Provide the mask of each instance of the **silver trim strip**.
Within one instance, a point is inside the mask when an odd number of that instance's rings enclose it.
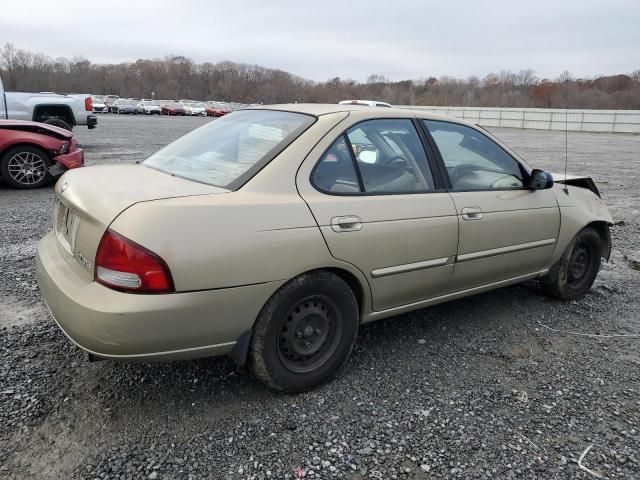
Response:
[[[556,243],[556,238],[548,239],[502,247],[493,249],[480,251],[459,255],[457,257],[457,262],[461,262],[479,259],[509,253],[530,249],[551,245]]]
[[[378,278],[402,273],[406,273],[419,270],[441,266],[446,265],[449,260],[449,256],[444,258],[441,258],[419,262],[388,267],[377,269],[372,271],[371,274],[373,278]]]
[[[379,311],[371,311],[364,319],[364,323],[414,310],[463,297],[500,287],[505,286],[541,276],[547,273],[549,269],[546,268],[542,270],[496,282],[453,292],[412,303],[399,306]]]

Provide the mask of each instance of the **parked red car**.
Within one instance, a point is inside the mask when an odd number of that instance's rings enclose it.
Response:
[[[0,120],[0,176],[10,185],[17,188],[37,188],[45,186],[68,169],[78,168],[84,166],[84,152],[77,144],[72,132],[52,125],[37,122],[14,120]]]
[[[183,106],[177,103],[164,103],[161,108],[161,115],[170,115],[175,116],[182,115],[186,115],[186,111]]]
[[[231,111],[231,110],[227,108],[220,107],[208,106],[206,109],[207,116],[218,117],[224,116],[225,115],[232,112]]]

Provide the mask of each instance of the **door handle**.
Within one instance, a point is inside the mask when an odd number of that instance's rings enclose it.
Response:
[[[362,222],[360,217],[356,216],[341,216],[339,217],[333,217],[331,220],[331,225],[332,229],[336,232],[344,232],[357,231],[361,230],[362,226]]]
[[[464,220],[478,220],[483,218],[483,213],[481,207],[465,207],[461,209],[461,215]]]

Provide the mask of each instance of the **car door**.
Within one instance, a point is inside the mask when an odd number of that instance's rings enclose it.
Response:
[[[299,171],[297,178],[298,189],[314,216],[332,255],[358,267],[367,278],[371,288],[374,310],[382,310],[415,302],[435,296],[447,290],[457,249],[458,225],[455,207],[449,194],[443,190],[441,180],[433,170],[424,147],[425,136],[416,128],[418,123],[410,118],[381,118],[370,120],[362,112],[352,112],[349,118],[350,128],[337,127],[313,149]]]
[[[528,168],[513,157],[501,146],[479,130],[465,125],[442,121],[422,120],[423,124],[429,132],[448,178],[450,192],[454,202],[459,220],[459,246],[451,286],[452,290],[462,290],[527,275],[544,269],[551,258],[557,240],[560,224],[560,215],[556,197],[552,190],[531,190],[526,187],[528,180]]]

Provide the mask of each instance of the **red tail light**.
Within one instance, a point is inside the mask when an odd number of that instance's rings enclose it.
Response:
[[[91,111],[93,110],[92,99],[91,97],[86,97],[85,100],[85,110],[87,111]]]
[[[154,253],[130,240],[108,229],[101,239],[96,256],[95,267],[96,281],[112,289],[135,293],[168,293],[174,291],[173,281],[169,269],[164,260]]]

